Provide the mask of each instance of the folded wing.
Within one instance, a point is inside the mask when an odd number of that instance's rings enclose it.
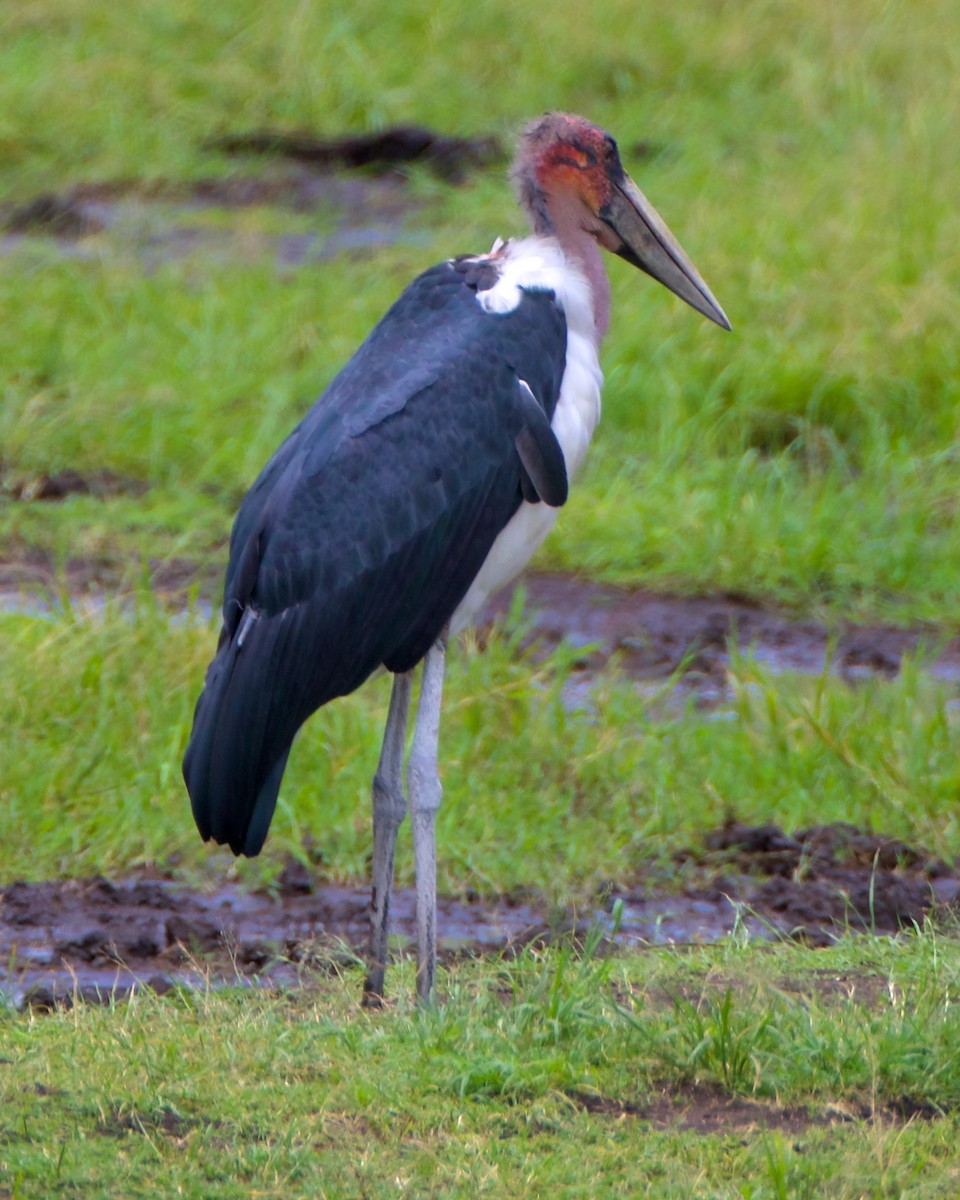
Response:
[[[562,379],[566,345],[566,322],[551,292],[528,292],[512,312],[490,314],[476,302],[484,274],[449,262],[427,272],[410,286],[268,464],[241,506],[232,533],[219,646],[197,706],[183,770],[200,833],[247,855],[258,853],[266,836],[290,747],[299,726],[320,706],[357,688],[379,665],[398,672],[414,667],[447,624],[498,536],[524,499],[557,505],[567,498],[563,455],[549,426]]]

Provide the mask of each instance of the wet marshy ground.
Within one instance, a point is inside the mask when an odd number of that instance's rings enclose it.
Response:
[[[906,655],[919,656],[934,677],[960,682],[960,637],[934,627],[908,629],[891,625],[824,624],[741,598],[722,595],[686,596],[595,582],[580,575],[529,571],[518,581],[524,592],[525,642],[547,653],[563,643],[574,650],[573,688],[586,687],[613,657],[628,676],[653,682],[677,675],[684,690],[707,703],[723,700],[726,674],[734,652],[749,653],[758,664],[772,671],[820,675],[825,669],[851,682],[870,677],[894,677]],[[0,609],[42,614],[57,611],[67,594],[78,612],[96,612],[115,592],[120,581],[112,564],[75,559],[55,569],[43,558],[0,559]],[[174,607],[198,584],[203,599],[195,610],[206,619],[222,585],[222,564],[161,563],[152,570],[150,585]],[[90,480],[69,471],[32,480],[30,488],[52,501],[77,491],[104,494],[124,487],[113,476]],[[478,620],[481,628],[510,609],[514,592],[508,588],[489,604]]]
[[[788,833],[774,826],[749,827],[730,822],[657,873],[638,877],[626,889],[603,891],[576,911],[553,911],[546,896],[441,896],[437,920],[442,954],[509,953],[533,940],[584,936],[596,926],[617,945],[698,944],[730,936],[798,939],[823,946],[849,931],[895,932],[951,911],[960,896],[960,871],[922,849],[841,824]],[[315,881],[299,863],[290,862],[271,893],[250,892],[231,882],[196,890],[166,877],[9,883],[0,893],[0,996],[16,1006],[44,1006],[122,994],[145,984],[158,989],[228,983],[292,986],[316,972],[337,969],[363,952],[368,922],[368,890]],[[532,573],[524,577],[526,638],[538,654],[564,643],[573,650],[570,704],[586,703],[598,673],[613,657],[639,687],[670,685],[682,699],[711,707],[724,704],[734,648],[749,652],[768,669],[818,673],[828,669],[850,680],[895,675],[905,654],[925,653],[930,670],[951,681],[960,677],[960,640],[936,636],[936,631],[848,625],[833,629],[731,597],[680,597],[602,584],[569,575]],[[73,562],[55,576],[41,561],[0,563],[0,602],[40,614],[55,612],[65,587],[81,608],[95,613],[116,582],[96,563]],[[160,568],[152,581],[172,605],[195,582],[212,605],[220,574],[183,563]],[[414,939],[414,893],[400,889],[393,905],[395,938],[400,948]],[[481,629],[511,604],[509,592],[488,608]]]
[[[720,595],[682,596],[599,583],[574,574],[530,573],[522,579],[526,597],[524,613],[529,629],[527,640],[550,650],[562,643],[582,651],[576,667],[587,679],[614,657],[625,674],[641,680],[662,680],[678,673],[684,688],[706,703],[723,701],[728,669],[734,652],[749,653],[758,664],[772,671],[818,675],[826,670],[852,682],[874,676],[895,677],[905,656],[920,656],[933,676],[952,681],[960,680],[960,639],[937,629],[906,629],[889,625],[857,625],[848,622],[829,627],[812,619],[798,619],[774,608],[741,598]],[[495,599],[486,616],[490,618],[507,610],[512,596],[508,591]]]
[[[126,182],[79,185],[61,194],[43,194],[0,215],[0,255],[23,249],[31,240],[43,236],[62,258],[97,258],[113,250],[137,257],[148,271],[165,263],[199,255],[223,261],[271,261],[281,268],[320,262],[344,252],[372,252],[403,239],[416,243],[423,236],[407,226],[407,218],[417,209],[403,180],[395,176],[372,178],[320,173],[295,165],[278,170],[271,179],[243,178],[204,181],[188,186],[158,186],[154,191]],[[277,204],[295,212],[310,212],[317,217],[315,230],[267,233],[235,223],[213,224],[205,216],[215,210],[235,210]]]
[[[405,170],[418,165],[451,183],[461,182],[471,173],[501,162],[503,149],[494,137],[467,138],[446,136],[422,127],[403,125],[371,134],[325,139],[306,133],[261,130],[210,139],[205,146],[211,153],[250,161],[265,156],[271,161],[268,176],[250,173],[183,183],[124,180],[83,183],[0,206],[0,254],[21,250],[30,239],[43,238],[64,258],[95,258],[112,250],[136,256],[149,271],[166,262],[199,255],[237,261],[271,260],[281,267],[296,267],[325,260],[345,252],[372,252],[402,240],[416,243],[427,238],[410,227],[408,219],[421,208],[406,186]],[[211,224],[203,214],[264,206],[312,214],[316,228],[306,232],[257,232],[234,223]]]
[[[10,884],[0,892],[0,995],[15,1006],[44,1008],[81,999],[95,1002],[146,985],[163,992],[173,986],[246,985],[291,986],[354,961],[363,951],[368,929],[368,889],[318,883],[300,863],[290,860],[272,892],[251,892],[231,883],[197,889],[164,878],[92,879]],[[734,934],[762,939],[789,938],[826,946],[848,932],[895,933],[931,917],[949,917],[960,894],[960,872],[919,849],[845,825],[822,826],[790,835],[774,826],[750,827],[731,822],[709,834],[701,848],[678,855],[677,870],[689,883],[679,891],[659,890],[652,879],[638,878],[633,888],[603,892],[586,911],[550,912],[545,898],[532,895],[487,900],[477,896],[439,898],[438,925],[441,956],[511,953],[530,942],[570,937],[580,941],[597,925],[609,943],[622,946],[703,944]],[[414,893],[400,888],[392,907],[398,950],[414,942]]]

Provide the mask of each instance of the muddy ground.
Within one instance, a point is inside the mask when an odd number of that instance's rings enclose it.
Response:
[[[551,650],[563,642],[582,651],[575,666],[590,676],[615,656],[620,668],[637,679],[664,679],[678,673],[685,688],[704,702],[723,699],[732,650],[750,654],[759,664],[771,670],[818,674],[826,669],[852,682],[873,676],[895,677],[905,655],[920,656],[934,675],[947,680],[960,680],[960,639],[936,628],[907,629],[890,625],[825,624],[800,618],[745,598],[723,595],[685,596],[598,583],[574,574],[530,572],[520,581],[526,596],[524,614],[529,626],[527,641]],[[512,594],[508,591],[496,598],[485,615],[487,620],[508,610]]]
[[[226,179],[211,178],[188,185],[162,182],[146,187],[136,180],[82,183],[58,193],[44,193],[18,205],[0,205],[0,256],[20,251],[41,239],[62,258],[84,260],[112,254],[134,255],[148,272],[165,263],[187,259],[208,261],[273,262],[280,271],[317,264],[339,254],[373,254],[397,242],[418,243],[426,239],[414,224],[422,206],[412,195],[401,176],[394,174],[367,176],[318,171],[297,163],[276,166],[267,178],[239,175]],[[240,210],[263,205],[317,216],[316,228],[308,231],[258,232],[234,224],[211,225],[203,215],[212,210]]]
[[[161,877],[14,882],[0,891],[0,993],[18,1007],[44,1008],[81,999],[95,1001],[145,985],[162,992],[174,986],[231,983],[291,986],[353,962],[363,953],[368,925],[368,890],[320,883],[298,862],[291,860],[271,893],[250,892],[232,883],[198,889]],[[820,947],[851,931],[895,932],[931,917],[949,918],[960,896],[960,872],[916,848],[844,825],[823,826],[789,835],[775,826],[749,827],[733,822],[709,834],[701,848],[678,855],[677,873],[690,881],[681,891],[665,893],[641,877],[627,890],[604,890],[587,911],[550,912],[543,897],[441,897],[437,921],[442,956],[511,953],[530,942],[569,937],[580,941],[599,923],[608,945],[699,944],[738,933],[759,939],[795,938]],[[401,888],[392,907],[398,951],[414,938],[414,896]]]

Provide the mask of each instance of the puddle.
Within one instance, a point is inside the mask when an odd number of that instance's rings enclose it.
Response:
[[[286,873],[294,882],[275,896],[250,891],[229,883],[202,891],[169,880],[129,879],[113,882],[101,878],[33,883],[14,882],[0,892],[0,993],[17,1007],[29,1004],[43,1007],[76,994],[87,999],[127,992],[145,984],[160,990],[179,984],[205,987],[208,982],[292,985],[311,970],[327,970],[354,957],[352,948],[361,951],[367,937],[369,889],[327,885],[314,887],[296,863]],[[503,901],[489,906],[440,897],[438,919],[441,952],[489,953],[544,932],[544,918],[533,905]],[[412,890],[397,890],[392,907],[395,942],[405,946],[415,939],[415,899]]]
[[[281,875],[275,895],[248,891],[231,882],[199,890],[168,879],[146,878],[74,880],[10,884],[0,892],[0,995],[16,1008],[106,998],[146,985],[160,991],[182,985],[297,986],[315,973],[337,969],[363,953],[368,930],[368,888],[315,883],[302,865],[292,859]],[[734,935],[759,939],[800,938],[814,946],[828,945],[846,933],[868,930],[892,934],[958,903],[960,872],[901,842],[838,824],[787,835],[774,826],[752,827],[731,823],[707,836],[702,850],[678,855],[677,871],[694,880],[680,892],[655,890],[650,879],[598,900],[592,910],[550,914],[546,898],[534,895],[491,900],[439,897],[438,934],[441,957],[512,952],[530,942],[571,935],[579,940],[598,924],[608,940],[623,947],[706,944]],[[412,949],[415,938],[415,903],[412,889],[398,889],[392,905],[395,946]]]
[[[399,176],[374,177],[321,174],[302,167],[279,167],[270,179],[205,180],[191,186],[169,186],[151,193],[132,183],[80,185],[64,193],[42,195],[23,205],[0,211],[0,254],[23,251],[43,240],[43,248],[63,257],[94,259],[109,254],[134,254],[149,271],[167,262],[200,256],[219,261],[273,261],[278,267],[293,268],[324,261],[342,253],[373,253],[394,243],[428,244],[429,233],[415,228],[409,220],[420,208]],[[251,229],[240,223],[209,224],[202,215],[210,210],[235,210],[268,205],[316,215],[315,231],[269,233]]]
[[[831,628],[809,619],[798,619],[756,602],[722,596],[683,596],[603,584],[572,574],[530,573],[519,582],[526,592],[525,616],[531,637],[551,649],[563,642],[584,649],[581,666],[595,670],[615,655],[625,671],[640,678],[667,678],[681,668],[687,673],[721,680],[731,662],[731,646],[749,654],[773,671],[821,674],[826,668],[846,678],[897,674],[905,655],[924,654],[931,673],[948,680],[960,680],[960,640],[934,628],[910,629],[886,625],[860,626],[841,621]],[[510,608],[510,592],[498,596],[486,615],[502,614]]]

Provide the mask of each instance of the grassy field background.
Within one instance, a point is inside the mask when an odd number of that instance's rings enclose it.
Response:
[[[156,190],[245,169],[202,148],[208,136],[266,125],[337,133],[414,119],[457,134],[495,133],[509,141],[522,119],[553,106],[583,111],[618,135],[625,158],[732,316],[736,334],[725,337],[627,266],[613,261],[614,320],[606,351],[605,420],[588,470],[543,560],[609,577],[691,588],[726,588],[837,612],[955,621],[958,592],[957,491],[959,169],[952,118],[958,104],[957,15],[948,1],[927,0],[917,9],[865,0],[841,7],[756,1],[736,9],[684,1],[666,10],[612,2],[585,19],[579,6],[486,5],[468,13],[455,6],[358,4],[347,17],[317,3],[230,3],[211,13],[187,1],[114,7],[86,0],[8,5],[0,19],[0,198],[12,202],[81,182],[137,179]],[[145,279],[142,263],[107,240],[79,262],[32,238],[7,259],[0,287],[0,360],[5,364],[1,445],[5,481],[63,468],[106,469],[149,485],[146,495],[62,506],[2,506],[2,542],[76,553],[156,557],[218,551],[238,497],[273,448],[413,273],[441,256],[483,248],[521,224],[500,167],[457,189],[414,180],[427,211],[411,216],[416,242],[291,272],[242,261],[161,262]],[[250,229],[276,219],[265,211],[243,214]]]
[[[960,605],[959,457],[960,171],[954,117],[960,101],[960,10],[948,0],[635,4],[427,4],[229,3],[14,0],[0,8],[0,204],[5,214],[41,193],[121,181],[179,222],[230,230],[256,247],[279,232],[333,228],[337,212],[293,213],[274,206],[183,213],[184,188],[201,179],[275,175],[274,163],[232,161],[203,148],[209,136],[264,126],[339,134],[417,120],[446,133],[512,135],[523,120],[551,106],[581,111],[617,135],[626,164],[676,233],[730,315],[736,332],[725,336],[626,265],[613,261],[614,319],[605,352],[604,416],[589,463],[539,563],[683,592],[730,590],[828,621],[883,618],[955,631]],[[791,945],[580,958],[560,949],[445,971],[442,1011],[414,1016],[408,964],[392,980],[397,1005],[381,1017],[358,1013],[356,972],[310,980],[299,993],[189,992],[42,1016],[0,1011],[0,1196],[449,1195],[955,1196],[958,1192],[956,1002],[960,956],[954,931],[929,929],[815,952]],[[412,170],[401,238],[378,250],[282,270],[263,252],[150,258],[109,230],[68,244],[36,235],[3,239],[0,278],[0,561],[81,559],[135,586],[131,603],[0,614],[0,881],[159,866],[197,883],[235,868],[196,842],[178,769],[214,632],[201,611],[171,612],[143,586],[150,571],[176,560],[205,577],[223,560],[232,512],[261,465],[405,283],[424,266],[521,228],[502,165],[454,187]],[[835,677],[776,676],[744,654],[730,669],[730,703],[712,713],[640,691],[611,669],[579,711],[565,703],[566,655],[539,665],[517,654],[519,617],[482,648],[469,639],[453,652],[442,737],[445,795],[439,830],[442,890],[538,888],[558,903],[581,899],[692,844],[727,814],[791,828],[841,818],[958,856],[956,689],[912,662],[897,678],[851,687]],[[388,693],[383,679],[317,717],[295,747],[267,854],[241,873],[267,884],[308,833],[322,844],[321,872],[333,880],[362,880],[370,847],[368,787]],[[29,502],[31,482],[69,469],[122,481],[115,493]],[[708,1097],[759,1105],[695,1130],[678,1114]],[[409,846],[402,837],[398,874],[410,880]]]

